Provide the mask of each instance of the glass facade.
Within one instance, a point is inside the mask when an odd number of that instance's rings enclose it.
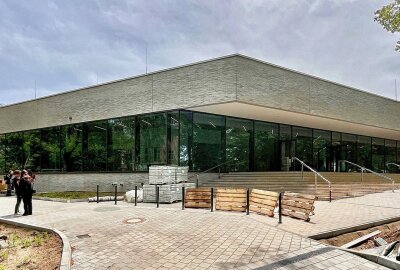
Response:
[[[291,157],[297,157],[319,171],[356,171],[354,167],[338,162],[342,160],[348,160],[379,172],[400,172],[396,166],[387,166],[387,163],[400,163],[400,141],[330,131],[258,121],[204,113],[181,110],[118,118],[99,121],[4,134],[0,134],[0,173],[12,169],[29,168],[38,172],[136,172],[147,171],[149,166],[153,164],[160,165],[164,164],[188,166],[191,171],[204,171],[223,163],[222,171],[291,171],[300,169],[299,163],[291,163]]]

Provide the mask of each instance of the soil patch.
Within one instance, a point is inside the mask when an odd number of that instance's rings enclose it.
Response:
[[[321,239],[320,242],[335,246],[341,246],[354,240],[358,238],[378,230],[382,232],[352,249],[358,250],[362,250],[367,249],[374,248],[379,246],[374,239],[378,238],[382,238],[388,243],[390,243],[400,239],[400,221],[395,222],[370,228],[365,230],[362,230],[337,236],[332,238],[326,239]]]
[[[58,192],[38,193],[34,194],[34,197],[57,198],[62,199],[87,199],[92,197],[96,197],[97,193],[95,192],[74,191],[68,191],[66,192]],[[99,192],[99,196],[113,196],[116,194],[113,192]],[[121,196],[125,195],[125,193],[118,192],[116,196]]]
[[[63,245],[62,241],[58,235],[51,233],[38,231],[6,224],[0,223],[0,238],[5,239],[0,241],[0,266],[0,270],[9,270],[13,269],[26,270],[50,270],[59,269],[60,265]]]

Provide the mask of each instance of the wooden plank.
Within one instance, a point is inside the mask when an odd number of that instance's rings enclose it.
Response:
[[[186,194],[185,198],[186,197],[187,198],[200,199],[204,199],[202,198],[206,199],[210,199],[212,197],[209,195],[204,195],[190,194]]]
[[[273,206],[275,207],[277,204],[277,200],[265,200],[257,198],[254,198],[250,197],[250,202],[262,204]]]
[[[350,248],[359,244],[377,235],[382,232],[379,230],[377,230],[373,232],[358,238],[348,243],[341,246],[341,248]]]
[[[236,198],[222,197],[218,197],[216,201],[219,202],[241,202],[246,203],[246,198]]]
[[[211,203],[203,202],[185,202],[185,207],[190,208],[209,208],[211,207]]]
[[[296,207],[284,205],[282,208],[284,211],[284,209],[287,210],[299,212],[307,214],[310,214],[311,211],[306,209]]]
[[[287,195],[283,195],[282,198],[283,202],[284,200],[287,201],[295,201],[302,202],[306,203],[313,204],[315,200],[310,199],[300,198],[290,195],[291,196]]]
[[[224,188],[217,188],[217,194],[220,193],[237,194],[246,194],[247,192],[247,190],[245,189],[240,189]]]
[[[306,209],[312,211],[313,209],[313,205],[311,204],[304,203],[293,201],[291,201],[283,200],[282,203],[283,206],[289,206],[301,208]]]
[[[233,211],[245,212],[246,208],[245,207],[229,206],[216,206],[216,210],[220,210]]]
[[[250,202],[250,206],[253,206],[251,205],[263,208],[272,209],[276,209],[274,208],[278,205],[277,204],[271,205],[265,204],[254,202]]]
[[[217,193],[217,197],[229,197],[242,198],[246,198],[247,196],[246,192],[245,194],[229,193]]]
[[[194,192],[192,193],[201,192],[206,192],[211,193],[211,188],[190,188],[185,191],[187,192]]]
[[[289,192],[285,192],[284,195],[298,197],[296,198],[301,198],[305,199],[314,200],[316,199],[316,196],[314,195],[305,194],[297,193]]]
[[[290,211],[283,209],[282,210],[282,215],[284,215],[297,218],[300,219],[302,219],[306,221],[309,221],[309,216],[307,214],[301,213]]]
[[[253,194],[253,193],[256,194],[264,195],[272,197],[274,197],[278,198],[279,194],[279,193],[271,191],[262,190],[258,189],[254,189],[250,192]]]
[[[270,209],[258,207],[253,205],[250,205],[249,210],[260,214],[267,215],[271,217],[275,216],[274,215],[274,209]]]
[[[265,195],[255,193],[251,193],[251,195],[250,196],[255,198],[264,199],[274,200],[278,200],[278,197]]]

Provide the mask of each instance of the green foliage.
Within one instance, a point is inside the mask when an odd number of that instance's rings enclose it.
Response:
[[[6,270],[6,266],[1,264],[0,266],[0,270]]]
[[[20,244],[21,240],[21,238],[16,234],[12,234],[10,239],[11,241],[11,246],[14,247],[18,246]]]
[[[44,242],[45,240],[42,235],[36,235],[34,238],[33,243],[34,241],[35,246],[41,246]]]
[[[4,261],[8,260],[9,255],[9,251],[7,250],[3,250],[5,251],[2,251],[0,256],[3,262]]]
[[[27,248],[31,246],[32,242],[29,238],[27,238],[23,240],[22,245],[23,248]]]
[[[393,2],[383,7],[375,12],[375,18],[374,20],[376,21],[384,27],[384,29],[391,33],[400,32],[400,0],[394,0]],[[398,41],[396,47],[396,51],[400,51],[400,41]]]
[[[33,195],[36,197],[54,198],[65,199],[85,199],[96,196],[96,192],[80,192],[78,191],[74,192],[70,191],[72,192],[57,192],[41,193],[37,193]],[[99,195],[102,196],[113,196],[115,192],[100,192]],[[119,196],[124,194],[120,192],[119,192],[116,194]]]

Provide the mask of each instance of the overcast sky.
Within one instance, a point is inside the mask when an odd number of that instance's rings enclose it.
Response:
[[[108,0],[100,1],[64,0],[56,1],[2,0],[0,4],[0,104],[8,104],[34,98],[36,81],[37,97],[43,96],[144,73],[146,44],[148,48],[148,72],[235,53],[239,53],[395,99],[394,80],[397,78],[400,99],[400,53],[393,51],[399,35],[388,33],[378,24],[373,21],[374,11],[390,1],[342,0],[322,0],[318,1],[304,0],[271,0],[225,1],[221,0],[177,1],[170,0],[160,1],[150,0],[136,1]]]

